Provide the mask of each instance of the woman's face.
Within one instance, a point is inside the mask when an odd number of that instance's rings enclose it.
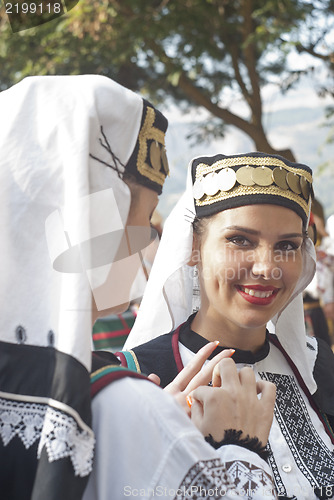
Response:
[[[279,311],[283,308],[291,296],[302,271],[302,258],[301,247],[303,242],[302,221],[298,214],[287,208],[268,204],[239,207],[223,211],[211,218],[201,236],[195,236],[192,262],[198,261],[201,292],[201,310],[213,320],[218,320],[220,325],[229,324],[243,328],[259,328],[264,325]]]

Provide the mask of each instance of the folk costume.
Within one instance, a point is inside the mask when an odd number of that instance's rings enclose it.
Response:
[[[96,500],[116,499],[131,495],[136,487],[146,488],[143,497],[152,498],[158,487],[173,488],[201,485],[231,487],[233,478],[222,458],[242,467],[245,485],[248,469],[253,468],[258,488],[271,486],[268,466],[258,455],[234,446],[225,447],[225,452],[216,452],[189,423],[188,418],[162,390],[143,377],[120,367],[112,353],[91,354],[91,312],[92,292],[99,310],[114,305],[117,298],[106,293],[116,287],[120,296],[118,304],[132,293],[119,282],[110,285],[110,277],[125,269],[116,266],[125,262],[126,271],[136,272],[146,240],[140,232],[140,242],[131,233],[125,246],[123,237],[131,199],[129,189],[123,180],[129,173],[139,183],[160,193],[168,170],[164,147],[167,120],[148,103],[128,90],[102,76],[29,77],[0,95],[0,187],[1,321],[0,330],[0,488],[2,500]],[[134,466],[127,467],[129,458],[135,461]],[[256,493],[250,498],[263,498]]]
[[[130,366],[142,373],[155,373],[161,377],[163,387],[167,385],[208,340],[191,329],[192,320],[200,306],[199,286],[196,269],[187,265],[191,257],[193,233],[192,224],[195,217],[200,218],[214,214],[226,209],[252,204],[276,204],[293,210],[302,218],[304,231],[307,227],[312,196],[312,172],[307,166],[291,162],[279,156],[260,153],[250,153],[241,155],[194,158],[189,167],[186,191],[165,223],[161,242],[135,323],[122,352],[118,355],[124,366]],[[330,498],[334,496],[334,368],[333,354],[327,345],[320,340],[306,337],[301,293],[313,277],[315,268],[315,249],[310,237],[306,237],[302,245],[303,271],[289,302],[267,326],[266,342],[256,354],[238,349],[233,357],[238,366],[252,365],[257,377],[275,382],[277,389],[276,408],[268,446],[269,458],[279,498],[296,498],[301,499]],[[235,347],[231,345],[216,348],[215,353],[222,349]]]

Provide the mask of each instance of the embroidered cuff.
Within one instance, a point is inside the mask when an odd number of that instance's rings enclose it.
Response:
[[[266,447],[262,445],[262,444],[257,437],[250,438],[248,434],[245,438],[241,438],[242,432],[241,430],[238,431],[234,429],[225,430],[224,438],[220,442],[215,441],[210,433],[205,439],[208,443],[216,449],[217,449],[224,445],[232,444],[244,447],[253,452],[257,453],[262,459],[267,460],[269,453]]]

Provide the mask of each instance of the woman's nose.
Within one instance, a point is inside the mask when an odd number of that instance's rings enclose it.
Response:
[[[278,279],[279,275],[277,263],[275,262],[273,249],[269,246],[256,249],[254,253],[254,258],[252,268],[252,274],[257,277],[261,277],[268,280],[271,279]]]

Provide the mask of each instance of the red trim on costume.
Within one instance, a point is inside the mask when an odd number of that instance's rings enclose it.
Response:
[[[108,338],[112,338],[115,337],[120,336],[120,337],[128,335],[130,332],[131,328],[128,327],[127,330],[106,331],[104,332],[93,333],[93,340],[100,340]]]
[[[123,315],[121,314],[117,314],[118,317],[125,329],[129,329],[130,331],[131,327],[130,329],[129,326],[123,317]]]
[[[184,367],[179,350],[179,335],[180,329],[183,324],[182,324],[175,330],[172,336],[172,347],[173,353],[177,367],[178,371],[180,372]]]
[[[270,342],[278,348],[286,359],[292,370],[299,384],[307,397],[312,408],[315,411],[323,425],[326,432],[330,438],[332,443],[334,444],[334,437],[328,428],[328,425],[319,409],[315,403],[310,392],[300,374],[296,366],[290,357],[286,352],[282,346],[277,338],[271,334],[269,334],[269,338]]]

